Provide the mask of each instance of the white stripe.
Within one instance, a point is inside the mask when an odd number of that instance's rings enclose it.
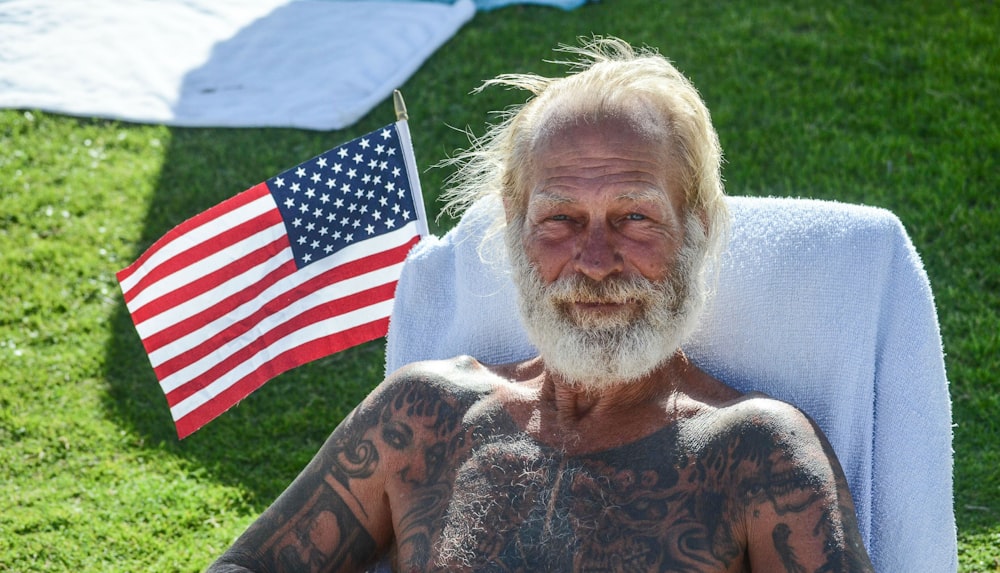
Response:
[[[413,238],[415,221],[393,232],[353,244],[332,255],[305,267],[268,288],[252,300],[243,304],[215,322],[223,321],[230,324],[255,312],[268,302],[303,283],[336,267],[371,254],[399,247]],[[263,278],[291,258],[291,252],[288,248],[278,256],[178,305],[136,324],[136,329],[144,339],[201,312]],[[177,352],[169,350],[167,354],[149,354],[154,368],[173,357]],[[192,345],[171,345],[175,349],[185,350]],[[201,336],[202,340],[212,337],[214,333]],[[215,332],[223,330],[219,327]],[[135,312],[130,305],[130,311]]]
[[[127,293],[150,272],[161,264],[195,245],[208,241],[231,228],[266,212],[277,208],[270,193],[267,194],[249,203],[209,221],[175,238],[143,262],[142,266],[121,282],[122,291]]]
[[[195,330],[149,353],[150,362],[154,368],[171,359],[190,350],[245,319],[272,301],[303,283],[302,274],[297,275],[293,274],[280,280],[263,291],[253,298],[213,321],[207,323]],[[358,279],[371,276],[369,274],[336,283],[316,292],[325,292],[331,287],[343,286],[342,288],[364,290],[365,286],[357,283]],[[311,271],[304,280],[308,280],[331,268],[315,269],[307,267],[302,271]],[[212,293],[207,293],[206,308],[214,302],[222,299],[216,296]],[[313,299],[315,293],[308,298],[315,301],[312,307],[334,299]],[[307,298],[295,303],[291,308],[306,303]],[[264,324],[272,317],[265,317],[260,324]],[[249,283],[241,278],[239,284],[244,285]],[[260,332],[258,328],[253,332]]]
[[[246,289],[248,285],[257,283],[293,259],[291,247],[287,247],[278,253],[260,264],[226,280],[210,290],[206,291],[143,321],[136,323],[136,330],[143,339],[149,337],[202,312],[232,295]],[[263,292],[273,292],[274,285]],[[153,361],[153,367],[158,366],[158,362]],[[283,281],[287,282],[292,277],[286,277]]]
[[[255,338],[259,338],[272,330],[320,305],[354,293],[398,280],[403,263],[400,263],[330,285],[310,294],[278,313],[268,316],[255,325],[251,332]],[[168,393],[196,378],[253,342],[241,337],[223,344],[202,358],[160,380],[163,391]]]
[[[304,343],[325,337],[335,333],[344,331],[390,315],[393,301],[388,300],[316,323],[290,334],[261,351],[229,372],[223,377],[198,391],[171,408],[171,413],[175,422],[210,401],[228,388],[280,354]]]
[[[180,289],[185,288],[193,282],[236,261],[250,252],[285,235],[284,224],[280,223],[262,230],[204,258],[193,261],[187,266],[164,277],[149,285],[126,304],[133,314],[147,304]]]

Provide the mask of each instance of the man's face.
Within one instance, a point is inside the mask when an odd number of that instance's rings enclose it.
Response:
[[[661,148],[619,122],[606,122],[595,125],[572,126],[558,131],[541,146],[523,220],[515,216],[508,227],[508,244],[527,328],[547,364],[572,382],[595,388],[640,378],[674,354],[696,311],[690,303],[689,290],[699,287],[695,270],[704,237],[699,224],[690,225],[683,208],[683,191],[670,175],[674,172]]]

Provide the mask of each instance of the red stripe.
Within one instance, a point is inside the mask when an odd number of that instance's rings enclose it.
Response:
[[[147,260],[168,244],[172,242],[178,237],[202,225],[226,214],[261,197],[270,193],[266,183],[262,182],[177,225],[160,238],[148,249],[130,266],[118,272],[116,276],[119,282],[124,281],[144,265]]]
[[[256,298],[259,294],[296,271],[295,262],[290,259],[279,267],[255,280],[242,290],[238,291],[195,314],[174,324],[147,336],[143,341],[147,353],[151,353],[172,342],[216,320],[242,305]]]
[[[130,302],[143,291],[158,281],[186,268],[233,245],[250,237],[259,232],[282,222],[278,210],[271,210],[232,228],[199,244],[195,245],[167,260],[161,262],[131,288],[126,294],[126,302]],[[258,252],[260,248],[251,250],[248,255]],[[187,285],[195,282],[189,279]],[[286,235],[284,244],[288,244]],[[262,241],[259,245],[268,245]],[[184,240],[185,235],[179,240]],[[271,244],[277,241],[273,240]]]
[[[214,364],[211,368],[172,391],[167,393],[168,404],[172,407],[199,390],[220,379],[225,379],[230,371],[272,344],[309,326],[382,301],[392,300],[395,291],[396,281],[356,293],[328,303],[309,312],[303,313],[252,339],[233,354]],[[162,379],[168,375],[164,372],[169,368],[175,371],[177,366],[183,367],[192,361],[184,354],[156,369],[157,376]],[[229,341],[238,340],[236,336],[226,334],[212,338],[213,347],[200,349],[202,357]],[[302,356],[298,364],[303,364],[315,358]],[[291,349],[285,352],[298,356],[298,349]]]
[[[183,439],[226,411],[275,376],[301,364],[301,356],[311,356],[310,361],[374,339],[384,335],[388,328],[388,318],[383,318],[331,336],[308,343],[296,348],[294,357],[287,353],[276,357],[257,371],[241,379],[205,404],[175,422],[179,439]]]
[[[135,324],[140,325],[146,321],[183,304],[216,288],[233,278],[271,259],[290,247],[286,236],[282,236],[270,243],[262,245],[252,252],[235,260],[224,266],[190,281],[183,285],[152,300],[131,312]],[[270,284],[295,272],[295,264],[290,255],[287,261],[269,273],[253,279],[246,284],[251,284],[250,290],[258,287],[257,280],[270,280]],[[267,285],[257,291],[262,291]]]
[[[402,262],[413,245],[420,240],[417,236],[403,245],[337,266],[279,295],[277,299],[267,302],[261,310],[235,324],[224,332],[228,339],[235,339],[268,315],[278,312],[294,304],[299,300],[323,288],[368,272]],[[294,262],[290,262],[281,269],[288,272],[275,272],[246,289],[218,302],[202,312],[192,316],[146,338],[143,342],[148,354],[232,312],[287,275],[294,272]],[[174,365],[160,375],[160,368],[166,368],[166,362],[156,369],[160,379],[215,350],[217,346],[206,341],[184,353],[188,362],[182,365],[173,360]]]

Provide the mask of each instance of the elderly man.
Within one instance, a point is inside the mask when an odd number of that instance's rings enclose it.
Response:
[[[704,304],[713,258],[727,227],[719,168],[721,154],[708,112],[695,89],[665,58],[614,39],[596,39],[575,50],[579,69],[563,79],[507,75],[491,82],[529,89],[535,96],[464,154],[450,198],[456,206],[493,193],[501,196],[507,220],[501,221],[526,329],[539,351],[539,357],[519,364],[484,365],[469,357],[415,364],[391,375],[339,426],[301,475],[210,570],[215,571],[357,571],[386,560],[398,571],[871,571],[841,468],[821,431],[797,408],[761,395],[742,395],[691,364],[679,348]]]

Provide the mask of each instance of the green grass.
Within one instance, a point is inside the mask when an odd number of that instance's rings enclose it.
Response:
[[[182,443],[177,441],[162,394],[121,301],[114,275],[172,226],[290,165],[393,119],[387,101],[358,123],[342,131],[179,129],[64,117],[36,111],[0,110],[0,571],[196,571],[204,568],[285,487],[345,413],[381,379],[382,343],[371,343],[288,372]],[[1000,7],[994,2],[652,2],[609,0],[571,12],[524,5],[478,15],[404,85],[419,164],[426,168],[465,143],[464,135],[450,126],[481,131],[487,112],[515,102],[519,94],[501,91],[467,96],[482,79],[507,71],[553,72],[551,47],[591,33],[611,34],[659,47],[698,84],[713,113],[727,157],[725,176],[730,194],[802,196],[864,203],[889,208],[900,217],[921,253],[936,295],[953,401],[955,428],[955,504],[959,528],[961,572],[1000,572],[1000,213],[997,196],[1000,126]],[[425,194],[431,212],[446,172],[423,172]]]

